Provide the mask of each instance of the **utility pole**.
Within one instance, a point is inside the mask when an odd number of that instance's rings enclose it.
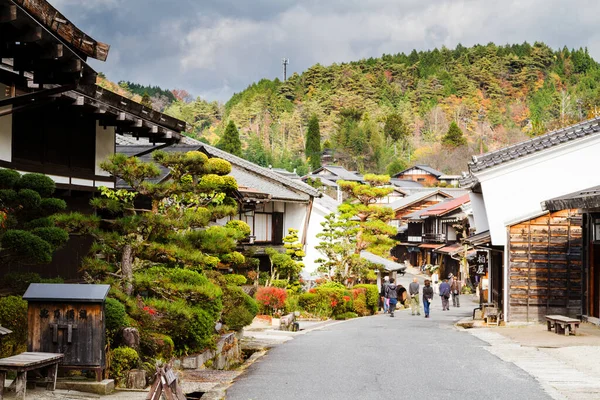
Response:
[[[289,64],[289,60],[288,58],[284,58],[282,59],[283,73],[283,81],[285,82],[287,78],[287,65]]]

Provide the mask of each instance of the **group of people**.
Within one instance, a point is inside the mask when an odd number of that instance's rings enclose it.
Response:
[[[399,298],[402,298],[402,292],[406,290],[400,285],[396,285],[393,279],[386,276],[382,285],[380,294],[383,305],[384,314],[390,312],[390,317],[394,317],[394,313]],[[439,292],[442,303],[443,311],[449,310],[449,300],[452,296],[453,307],[460,307],[460,299],[461,285],[460,281],[453,276],[453,274],[449,274],[448,279],[444,279],[439,286]],[[408,289],[408,294],[410,298],[410,304],[412,315],[421,315],[420,308],[420,299],[419,295],[420,289],[420,285],[416,276]],[[434,291],[430,280],[426,279],[422,291],[423,307],[425,318],[429,318],[430,310],[430,305],[434,296]]]

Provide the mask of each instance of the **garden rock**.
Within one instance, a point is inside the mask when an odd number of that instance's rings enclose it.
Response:
[[[146,371],[142,370],[134,369],[128,372],[126,386],[129,389],[144,389],[146,386]]]
[[[123,336],[123,342],[125,346],[130,347],[137,350],[139,349],[140,341],[140,336],[138,331],[136,328],[128,327],[123,329],[122,338]]]

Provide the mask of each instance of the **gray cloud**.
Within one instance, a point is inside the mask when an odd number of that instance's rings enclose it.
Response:
[[[49,0],[77,25],[96,39],[112,45],[107,63],[93,62],[95,68],[106,73],[111,80],[126,80],[172,88],[183,88],[206,99],[226,101],[231,94],[262,78],[273,78],[281,75],[280,59],[285,56],[291,59],[289,70],[300,72],[317,62],[325,65],[393,53],[430,49],[434,47],[481,44],[492,41],[498,44],[543,41],[553,47],[588,47],[592,56],[600,60],[600,34],[596,29],[595,16],[600,10],[598,1],[528,0],[485,1],[481,0],[328,0],[263,0],[257,1],[237,0]]]

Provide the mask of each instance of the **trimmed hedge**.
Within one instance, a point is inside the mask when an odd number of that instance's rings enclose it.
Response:
[[[251,324],[258,311],[258,306],[255,300],[249,296],[238,286],[230,286],[223,288],[223,305],[222,322],[230,329],[235,330],[239,330],[246,326]]]

